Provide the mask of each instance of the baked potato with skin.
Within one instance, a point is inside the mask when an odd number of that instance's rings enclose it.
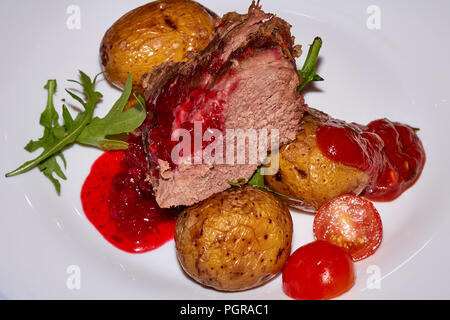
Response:
[[[132,74],[134,91],[142,93],[142,76],[151,70],[151,68],[165,62],[172,61],[181,61],[186,53],[192,51],[199,51],[206,47],[211,40],[217,16],[207,9],[194,1],[184,0],[161,0],[152,2],[128,12],[116,22],[112,26],[106,33],[101,43],[100,52],[101,61],[107,79],[116,86],[122,89],[127,79],[128,73]]]
[[[269,188],[280,193],[302,200],[314,208],[317,209],[324,204],[341,195],[346,194],[352,194],[359,195],[367,186],[369,182],[369,176],[365,173],[359,170],[333,161],[324,156],[317,145],[316,140],[316,132],[320,125],[328,120],[329,116],[321,112],[311,108],[305,115],[302,121],[302,128],[294,142],[281,148],[279,154],[271,156],[279,156],[279,170],[275,175],[265,176],[265,182]]]
[[[232,189],[216,195],[182,212],[177,222],[175,234],[175,240],[178,258],[185,272],[197,281],[206,286],[222,291],[240,291],[256,287],[267,282],[278,274],[283,268],[290,254],[293,228],[291,216],[286,205],[275,196],[260,189],[247,186],[245,187]]]

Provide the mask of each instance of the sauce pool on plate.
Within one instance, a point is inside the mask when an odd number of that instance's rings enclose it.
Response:
[[[161,209],[156,202],[150,186],[145,181],[147,165],[143,148],[138,139],[131,139],[129,148],[125,151],[106,152],[95,162],[82,188],[81,197],[84,212],[89,220],[103,236],[108,241],[121,250],[131,253],[144,253],[158,248],[173,238],[178,211],[174,209]]]

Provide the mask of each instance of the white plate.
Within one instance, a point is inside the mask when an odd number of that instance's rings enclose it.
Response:
[[[357,299],[450,298],[450,254],[447,246],[450,241],[450,224],[447,198],[450,194],[448,119],[450,115],[449,75],[450,3],[446,1],[377,1],[377,7],[369,7],[372,1],[319,1],[263,0],[264,10],[276,13],[291,23],[298,43],[306,45],[318,34],[324,42],[319,73],[327,80],[318,86],[323,92],[309,92],[306,97],[309,104],[345,120],[365,123],[383,116],[419,127],[428,158],[422,179],[394,203],[376,204],[384,222],[384,239],[381,248],[369,259],[356,264],[357,280],[355,287],[341,298]],[[51,184],[36,170],[12,179],[0,178],[2,206],[0,217],[0,291],[8,298],[70,298],[219,299],[284,299],[280,277],[256,290],[233,294],[226,294],[203,288],[187,278],[181,271],[176,259],[173,242],[153,252],[140,255],[127,254],[111,246],[86,219],[82,211],[79,195],[83,181],[100,152],[75,146],[67,152],[68,181],[63,183],[61,196],[57,197]],[[45,105],[45,92],[42,87],[50,77],[59,80],[59,99],[65,96],[62,88],[72,86],[64,80],[76,77],[79,68],[91,75],[99,73],[98,48],[104,32],[121,15],[146,1],[23,1],[2,0],[0,6],[1,72],[0,86],[2,94],[0,149],[2,153],[0,168],[4,174],[31,156],[22,148],[30,138],[40,136],[39,116]],[[294,214],[295,231],[293,248],[313,240],[311,215]],[[204,0],[203,4],[220,14],[234,10],[244,12],[248,8],[245,0],[211,1]],[[103,114],[120,93],[103,81],[98,87],[106,96],[97,113]],[[70,290],[67,286],[67,268],[72,265],[79,266],[81,273],[81,290]],[[81,29],[67,29],[68,7],[72,2],[81,10]],[[379,9],[382,29],[370,30],[367,25],[370,14]],[[381,279],[379,288],[367,288],[378,271]]]

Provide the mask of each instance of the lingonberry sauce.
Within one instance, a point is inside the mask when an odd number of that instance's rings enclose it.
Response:
[[[138,138],[129,139],[130,147],[125,151],[106,152],[93,164],[90,174],[86,180],[82,189],[81,196],[84,211],[87,217],[105,239],[121,250],[132,253],[141,253],[156,249],[174,237],[174,229],[178,212],[174,209],[161,209],[157,204],[149,184],[145,180],[148,165],[147,164],[143,147]]]
[[[224,102],[215,91],[199,88],[191,92],[184,101],[172,109],[170,105],[170,99],[165,101],[161,101],[158,108],[172,110],[171,112],[165,111],[154,112],[155,120],[158,125],[150,130],[148,135],[150,160],[154,165],[158,165],[158,160],[164,160],[168,162],[173,170],[176,167],[172,158],[172,150],[180,141],[172,141],[172,135],[176,129],[183,129],[189,133],[191,146],[191,154],[195,153],[194,146],[194,140],[197,138],[201,141],[201,151],[213,141],[203,141],[204,132],[209,129],[224,131],[223,106]],[[199,137],[194,136],[194,122],[201,123],[201,131],[197,133]],[[186,155],[180,154],[180,156],[188,156]]]

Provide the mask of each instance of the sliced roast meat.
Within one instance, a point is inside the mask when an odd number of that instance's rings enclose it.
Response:
[[[270,145],[271,132],[276,129],[279,134],[279,144],[283,145],[295,139],[305,107],[303,98],[296,89],[301,80],[298,75],[295,60],[298,50],[290,33],[290,24],[273,15],[263,12],[259,6],[253,3],[247,14],[228,13],[217,23],[214,40],[202,52],[190,55],[187,62],[174,63],[170,62],[154,68],[144,79],[145,96],[149,115],[142,129],[142,137],[148,149],[149,173],[149,180],[154,190],[158,204],[163,208],[192,205],[230,187],[229,183],[242,179],[249,180],[263,160],[250,161],[249,151],[255,147],[248,142],[244,146],[246,154],[244,163],[190,163],[185,161],[181,163],[175,162],[171,154],[180,141],[172,141],[172,135],[176,129],[183,129],[192,134],[195,130],[194,122],[201,123],[201,135],[214,129],[224,135],[223,143],[235,144],[235,152],[240,150],[233,136],[228,134],[230,129],[255,130],[258,134],[260,129],[266,129],[269,134],[262,143]],[[203,153],[213,142],[203,142],[197,149],[183,150],[180,156],[192,155],[191,161]]]

